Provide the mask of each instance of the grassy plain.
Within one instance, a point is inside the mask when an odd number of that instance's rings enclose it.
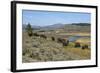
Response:
[[[68,38],[68,37],[76,35],[85,36],[90,36],[90,32],[73,32],[75,31],[67,33],[64,31],[65,32],[59,31],[58,33],[58,30],[55,30],[53,31],[37,32],[37,33],[46,35],[47,37],[47,39],[46,39],[39,37],[35,36],[29,37],[26,31],[23,31],[23,35],[22,38],[23,38],[22,42],[23,40],[22,45],[23,46],[22,53],[22,61],[23,63],[36,62],[56,61],[62,61],[77,60],[86,60],[91,58],[91,48],[85,48],[84,50],[80,47],[73,47],[75,46],[75,42],[79,42],[81,45],[81,46],[85,44],[88,44],[86,45],[91,46],[90,43],[91,39],[90,41],[90,38],[80,38],[78,39],[74,42],[69,42],[68,46],[64,46],[60,43],[57,42],[57,38],[59,37],[61,38],[65,38],[65,36],[67,40]],[[55,41],[52,41],[51,37],[53,36],[55,37]]]

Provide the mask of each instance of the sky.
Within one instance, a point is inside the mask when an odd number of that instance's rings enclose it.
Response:
[[[22,20],[23,24],[27,24],[30,23],[31,25],[40,26],[46,26],[56,24],[63,24],[78,23],[90,23],[91,21],[91,14],[89,13],[84,13],[80,12],[82,13],[78,12],[62,12],[48,11],[42,11],[28,10],[23,10],[22,13]]]

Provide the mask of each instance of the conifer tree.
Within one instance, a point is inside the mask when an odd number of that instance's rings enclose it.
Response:
[[[33,31],[32,27],[30,23],[28,23],[27,27],[26,25],[26,30],[29,36],[31,37],[33,35]]]

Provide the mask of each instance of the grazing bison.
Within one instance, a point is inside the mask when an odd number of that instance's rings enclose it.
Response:
[[[58,43],[62,43],[63,41],[63,39],[59,38],[57,40]]]
[[[68,46],[69,42],[68,40],[60,38],[58,38],[57,41],[58,43],[62,43],[64,47],[65,46]]]
[[[83,44],[82,49],[88,49],[88,45],[84,45]]]
[[[32,32],[28,32],[28,34],[30,37],[34,34]]]
[[[51,37],[52,41],[55,41],[55,38],[53,37]]]
[[[45,39],[47,39],[46,35],[42,35],[44,34],[41,35],[39,36]]]
[[[32,34],[35,36],[39,36],[39,34],[35,33]]]
[[[62,42],[63,46],[68,46],[69,42],[67,39],[67,41],[65,40]]]
[[[80,43],[79,42],[75,42],[75,47],[81,47]]]

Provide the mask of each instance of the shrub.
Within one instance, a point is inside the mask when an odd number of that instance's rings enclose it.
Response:
[[[34,53],[30,53],[29,57],[32,58],[36,59],[37,58],[39,57],[39,53],[32,52]]]
[[[26,55],[26,54],[30,53],[30,52],[28,48],[24,48],[26,49],[22,49],[22,55]]]

